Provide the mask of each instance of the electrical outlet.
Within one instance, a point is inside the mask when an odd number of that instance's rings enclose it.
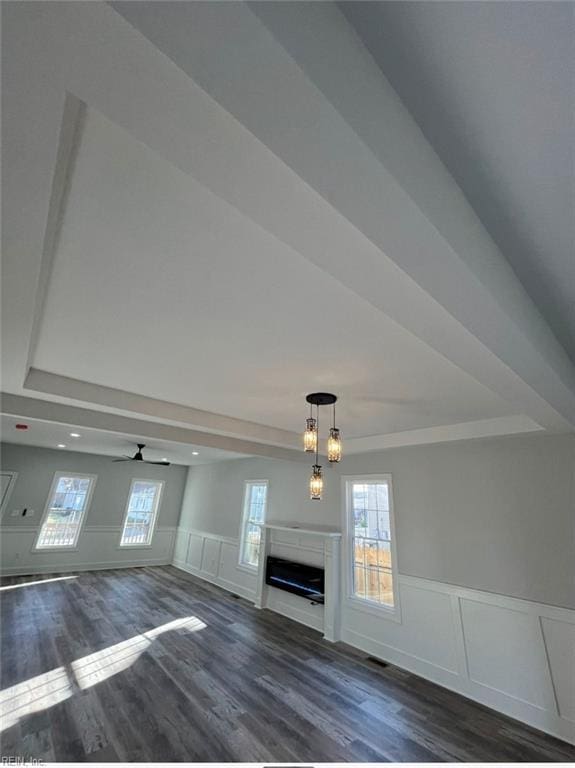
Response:
[[[20,516],[21,512],[20,510],[16,509],[11,512],[11,516],[14,517]]]

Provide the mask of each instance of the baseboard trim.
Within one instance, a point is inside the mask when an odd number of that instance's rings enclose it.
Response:
[[[37,566],[33,568],[25,567],[10,567],[0,569],[0,577],[15,576],[27,576],[40,575],[48,573],[82,572],[98,570],[113,570],[125,568],[130,568],[152,566],[161,566],[171,564],[171,558],[162,558],[150,559],[135,561],[117,561],[75,564],[53,564],[41,566]]]
[[[436,664],[364,635],[354,630],[342,627],[341,632],[341,640],[376,657],[408,671],[415,673],[445,687],[452,687],[459,677],[458,672]]]
[[[198,578],[220,587],[234,594],[237,594],[252,602],[255,598],[255,590],[250,590],[240,585],[225,579],[217,577],[193,567],[181,560],[173,560],[171,564],[175,567],[192,575]]]

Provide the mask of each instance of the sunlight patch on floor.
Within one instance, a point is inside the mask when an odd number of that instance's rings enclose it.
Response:
[[[71,575],[69,576],[63,576],[45,579],[41,579],[32,581],[9,585],[4,586],[0,586],[0,591],[7,591],[17,589],[24,587],[35,586],[59,581],[72,580],[76,579],[78,576]]]
[[[14,725],[22,718],[56,705],[69,698],[73,693],[73,687],[67,671],[64,667],[59,667],[4,690],[0,694],[0,731],[4,731]]]
[[[87,689],[130,667],[153,643],[155,639],[167,632],[178,630],[193,632],[206,628],[206,624],[196,617],[184,617],[167,623],[76,660],[68,667],[59,667],[15,685],[0,692],[0,732],[12,727],[21,719],[60,703],[71,697],[80,689]]]
[[[194,632],[205,628],[206,624],[195,617],[189,617],[175,620],[129,639],[103,649],[73,662],[71,666],[78,685],[82,690],[88,688],[131,666],[136,660],[152,643],[155,638],[169,631],[184,629],[190,632]]]

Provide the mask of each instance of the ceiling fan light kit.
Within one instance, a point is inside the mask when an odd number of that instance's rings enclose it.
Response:
[[[306,420],[306,429],[303,436],[304,448],[305,452],[315,452],[315,463],[312,468],[312,473],[309,483],[310,500],[321,500],[323,491],[323,477],[322,468],[319,464],[319,406],[333,405],[333,425],[330,429],[327,447],[328,462],[337,463],[342,459],[342,445],[341,434],[335,423],[335,404],[338,397],[330,393],[311,393],[306,396],[306,400],[310,405],[310,415]],[[312,407],[316,406],[316,417],[312,416]]]

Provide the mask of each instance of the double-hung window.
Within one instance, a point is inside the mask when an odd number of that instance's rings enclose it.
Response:
[[[391,477],[386,476],[366,476],[346,479],[346,516],[348,567],[351,599],[359,601],[366,605],[378,606],[391,611],[397,608],[396,562]]]
[[[267,499],[268,483],[266,479],[259,481],[248,481],[245,485],[243,514],[240,547],[240,565],[254,569],[258,567],[259,560],[261,533],[261,524],[265,522]]]
[[[131,484],[121,537],[120,546],[147,546],[151,544],[164,482],[158,481],[133,479]]]
[[[70,548],[76,548],[82,523],[85,518],[90,502],[96,478],[92,475],[84,475],[62,472],[57,472],[54,477],[36,544],[35,549]]]

